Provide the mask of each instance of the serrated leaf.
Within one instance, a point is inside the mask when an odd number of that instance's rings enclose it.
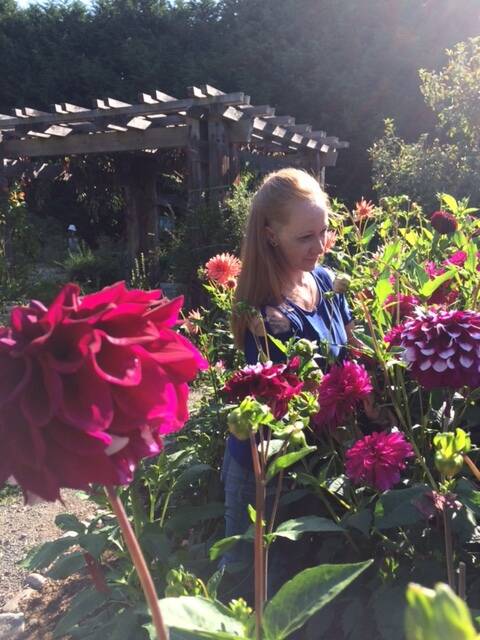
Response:
[[[434,278],[429,280],[420,288],[419,293],[422,297],[429,298],[445,281],[452,279],[455,275],[455,270],[451,269],[444,273]]]

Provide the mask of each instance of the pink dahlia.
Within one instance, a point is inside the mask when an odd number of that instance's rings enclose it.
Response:
[[[357,441],[354,446],[346,452],[346,472],[349,478],[356,484],[363,484],[368,485],[379,491],[384,491],[390,489],[400,481],[400,473],[406,466],[406,459],[414,456],[413,448],[400,432],[375,432]]]
[[[480,313],[473,311],[461,311],[429,310],[425,312],[417,310],[415,319],[405,322],[402,334],[402,345],[405,349],[404,357],[413,376],[424,388],[429,389],[445,387],[456,389],[466,386],[473,388],[480,386]]]
[[[384,308],[391,314],[393,318],[397,318],[398,315],[401,320],[406,316],[411,315],[416,306],[419,304],[419,300],[414,296],[400,293],[398,294],[391,294],[385,299]]]
[[[463,251],[459,250],[459,251],[454,252],[451,256],[444,260],[443,264],[448,267],[449,266],[454,266],[463,267],[467,259],[467,253]]]
[[[372,390],[370,378],[364,366],[352,361],[346,361],[340,364],[333,365],[328,373],[323,377],[319,387],[318,399],[320,406],[320,410],[312,419],[314,426],[318,429],[328,429],[332,430],[339,426],[342,422],[354,409],[359,401],[367,397]]]
[[[10,327],[0,330],[0,438],[2,442],[2,455],[0,459],[0,485],[12,475],[24,490],[38,495],[47,500],[56,500],[61,487],[84,488],[93,483],[116,485],[130,482],[138,460],[158,453],[162,447],[162,436],[180,430],[187,418],[188,383],[206,364],[196,349],[173,329],[177,322],[182,299],[169,300],[161,297],[161,291],[126,290],[125,283],[121,282],[84,297],[75,284],[66,285],[48,309],[35,300],[27,307],[17,307],[12,311]]]
[[[455,232],[458,228],[458,224],[457,220],[454,215],[448,212],[440,210],[435,212],[431,215],[430,221],[434,229],[440,234],[450,234]]]
[[[360,201],[356,203],[355,208],[354,218],[357,222],[361,222],[367,219],[372,217],[374,214],[375,208],[371,201],[366,201],[363,197]]]
[[[236,257],[228,253],[222,253],[210,258],[205,265],[205,271],[208,279],[218,284],[225,285],[235,282],[235,279],[239,274],[241,270],[241,261]]]
[[[240,400],[250,395],[268,404],[276,418],[282,418],[287,411],[289,400],[303,389],[303,383],[297,376],[295,372],[299,365],[294,359],[290,366],[285,364],[259,363],[255,365],[249,365],[240,370],[235,372],[225,385],[224,390],[230,400]]]

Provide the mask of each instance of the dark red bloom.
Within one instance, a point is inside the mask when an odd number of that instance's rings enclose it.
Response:
[[[473,388],[480,386],[480,313],[473,311],[461,311],[429,310],[425,312],[417,310],[415,319],[405,322],[402,334],[402,346],[405,347],[404,357],[413,376],[425,389],[430,389],[446,387],[456,389],[466,386]]]
[[[375,432],[357,441],[354,446],[346,452],[346,472],[349,478],[356,484],[364,484],[372,487],[379,491],[384,491],[390,489],[400,481],[400,471],[405,468],[407,458],[415,456],[412,447],[400,432],[387,433],[383,432]]]
[[[12,310],[10,328],[0,333],[0,434],[3,450],[0,460],[0,484],[12,475],[26,492],[34,493],[48,500],[56,500],[60,487],[85,488],[89,483],[122,484],[131,481],[134,468],[141,458],[158,453],[162,447],[161,436],[179,430],[187,418],[187,384],[206,363],[194,347],[173,329],[177,322],[182,299],[169,300],[162,298],[160,291],[127,290],[123,281],[82,298],[77,285],[67,284],[47,310],[40,302],[32,301],[28,307],[18,307]]]
[[[401,342],[401,336],[403,329],[403,323],[395,326],[389,331],[384,335],[384,341],[391,346],[400,346]]]
[[[343,421],[354,409],[358,402],[367,397],[372,390],[370,378],[364,366],[352,361],[346,361],[340,364],[333,365],[330,370],[323,378],[320,384],[318,398],[321,410],[311,419],[316,429],[328,429],[332,430],[339,426]]]
[[[407,316],[411,315],[416,306],[419,304],[419,300],[414,296],[400,293],[398,294],[391,294],[385,299],[384,308],[391,314],[393,318],[397,318],[398,315],[400,320],[402,320]]]
[[[243,399],[247,396],[251,396],[268,404],[276,418],[282,418],[287,411],[289,400],[303,389],[303,383],[294,372],[298,367],[299,362],[294,359],[289,365],[268,363],[264,364],[249,365],[238,371],[228,380],[224,388],[230,401]]]
[[[431,216],[430,220],[433,227],[439,234],[450,234],[455,232],[458,228],[458,224],[457,220],[454,215],[448,212],[440,210],[433,213]]]

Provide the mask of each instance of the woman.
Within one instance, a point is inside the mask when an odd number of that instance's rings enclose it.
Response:
[[[305,171],[289,168],[268,175],[253,198],[242,253],[242,270],[239,277],[235,296],[236,300],[258,309],[262,315],[267,333],[283,341],[293,336],[326,343],[331,356],[340,360],[345,356],[347,342],[354,342],[352,317],[343,294],[327,295],[333,287],[331,272],[317,264],[325,249],[330,208],[328,197],[314,178]],[[225,484],[226,524],[226,537],[242,533],[250,526],[246,505],[255,503],[255,487],[249,441],[240,441],[231,435],[228,440],[222,475]],[[235,315],[232,322],[232,329],[237,347],[243,349],[248,364],[257,363],[260,344],[264,350],[263,323],[259,320],[249,322],[244,315]],[[223,558],[226,564],[249,559],[252,550],[246,545],[237,545]],[[268,351],[273,362],[281,361],[283,354],[270,342]],[[276,566],[278,578],[275,582],[279,584],[282,571]]]

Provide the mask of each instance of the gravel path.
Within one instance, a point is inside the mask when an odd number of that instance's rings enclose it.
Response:
[[[7,600],[22,588],[26,573],[17,563],[22,560],[27,552],[31,547],[60,536],[62,532],[55,526],[54,521],[57,514],[69,512],[73,513],[80,519],[84,519],[94,513],[95,507],[93,503],[79,498],[75,491],[65,490],[62,494],[65,504],[58,503],[42,503],[32,506],[24,506],[22,495],[9,495],[0,499],[0,608],[5,604]]]

